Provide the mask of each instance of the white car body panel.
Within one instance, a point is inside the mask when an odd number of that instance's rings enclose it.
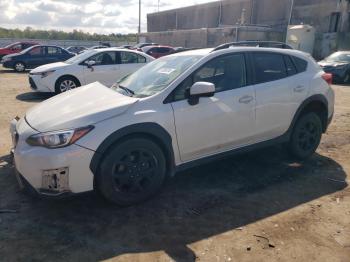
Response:
[[[164,89],[155,95],[142,98],[131,97],[123,95],[96,82],[59,95],[45,101],[32,108],[17,124],[16,131],[19,135],[19,139],[14,151],[16,166],[18,170],[35,189],[40,189],[42,170],[69,167],[69,185],[71,192],[78,193],[93,189],[93,174],[89,167],[93,156],[103,142],[116,131],[134,124],[155,123],[162,127],[170,135],[174,159],[174,165],[178,166],[196,160],[278,137],[282,135],[287,131],[298,108],[309,97],[315,95],[322,95],[328,100],[328,117],[333,116],[334,100],[334,92],[322,78],[323,71],[318,68],[300,52],[292,50],[268,49],[266,50],[296,56],[306,60],[311,64],[305,72],[280,80],[254,85],[239,88],[217,93],[212,97],[200,97],[198,105],[190,106],[187,100],[165,103],[165,99],[182,81],[205,63],[218,56],[235,52],[248,51],[267,51],[263,48],[245,47],[237,47],[217,51],[209,53],[210,49],[190,51],[171,55],[176,56],[199,54],[204,56],[184,72]],[[94,129],[72,145],[62,148],[50,149],[39,147],[29,146],[25,141],[29,136],[37,133],[82,127],[93,124]],[[49,86],[51,82],[46,79],[42,83]],[[54,65],[45,65],[45,71]],[[253,98],[246,101],[241,99],[247,97]],[[74,68],[69,65],[64,68]]]
[[[103,49],[96,49],[88,53],[79,54],[82,58],[71,64],[63,62],[53,63],[40,66],[30,71],[29,76],[34,82],[37,88],[31,90],[38,92],[55,92],[55,85],[58,79],[63,76],[72,76],[78,80],[82,86],[92,83],[97,81],[109,87],[119,80],[121,78],[137,70],[148,63],[154,60],[154,58],[146,54],[132,50],[113,48],[107,48]],[[123,52],[131,52],[142,56],[146,59],[146,63],[115,64],[111,65],[97,65],[90,68],[80,63],[87,60],[94,55],[108,51]],[[55,71],[46,77],[41,77],[40,73],[43,72],[51,71]]]

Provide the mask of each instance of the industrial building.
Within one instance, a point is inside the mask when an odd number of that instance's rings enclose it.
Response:
[[[316,36],[314,51],[315,57],[321,57],[338,48],[345,48],[350,47],[349,36],[350,27],[349,18],[350,5],[348,0],[225,0],[159,12],[147,15],[147,33],[142,35],[148,40],[176,46],[195,47],[211,47],[226,42],[240,40],[268,40],[285,41],[288,25],[295,25],[306,24],[315,28]]]

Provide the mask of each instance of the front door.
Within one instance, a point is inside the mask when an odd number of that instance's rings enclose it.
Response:
[[[43,64],[43,61],[46,61],[46,52],[45,47],[41,46],[37,46],[35,47],[34,47],[26,53],[27,58],[26,63],[27,68],[34,68]]]
[[[185,162],[193,160],[246,145],[250,144],[253,133],[255,118],[255,96],[253,87],[247,85],[246,77],[245,58],[244,54],[231,54],[211,60],[190,76],[174,90],[172,106],[174,113],[177,137],[181,160]],[[215,85],[216,91],[214,97],[203,97],[199,99],[199,103],[195,105],[190,105],[186,98],[187,90],[193,83],[200,81],[210,82]]]
[[[94,61],[95,63],[93,66],[89,67],[85,65],[84,68],[84,76],[85,84],[88,84],[97,81],[109,87],[113,85],[118,79],[119,71],[120,67],[117,63],[116,57],[117,53],[114,51],[107,51],[105,52],[101,52],[87,59],[87,61]]]

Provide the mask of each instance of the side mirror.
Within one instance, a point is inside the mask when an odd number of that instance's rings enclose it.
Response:
[[[87,66],[89,68],[91,68],[94,64],[95,66],[96,62],[92,60],[89,60],[84,62]]]
[[[195,82],[191,87],[189,91],[189,96],[188,101],[190,105],[194,105],[198,104],[200,96],[201,97],[210,97],[214,96],[215,90],[215,86],[213,83],[207,82]]]

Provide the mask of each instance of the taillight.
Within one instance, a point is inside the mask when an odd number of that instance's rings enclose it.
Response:
[[[322,76],[322,77],[330,86],[332,83],[333,78],[332,74],[328,73],[324,73]]]

